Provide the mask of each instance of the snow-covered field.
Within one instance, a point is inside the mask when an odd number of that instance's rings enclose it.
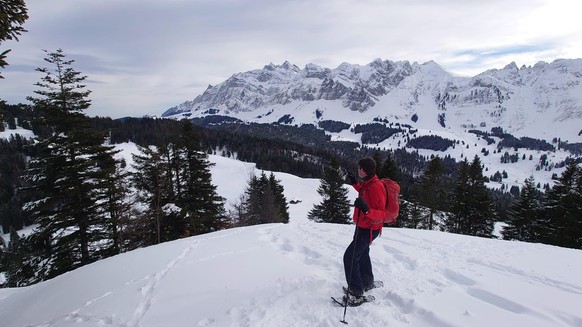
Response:
[[[12,136],[16,136],[17,134],[24,138],[32,138],[34,137],[34,133],[32,131],[18,126],[17,128],[12,130],[7,128],[6,127],[8,126],[5,126],[5,130],[0,132],[0,138],[8,139]]]
[[[0,289],[0,327],[104,326],[342,326],[343,309],[330,302],[331,295],[340,296],[344,281],[342,255],[353,234],[353,225],[316,224],[306,219],[306,214],[320,198],[316,191],[320,181],[301,179],[288,174],[276,173],[285,188],[286,199],[302,199],[300,203],[290,206],[291,223],[287,224],[272,224],[232,229],[183,239],[122,254],[81,268],[40,284],[20,289]],[[376,278],[384,281],[385,287],[371,291],[377,301],[348,309],[346,319],[351,326],[428,326],[434,327],[463,326],[582,326],[582,251],[544,245],[476,238],[433,231],[398,229],[385,229],[384,234],[373,243],[371,252]],[[234,202],[245,188],[247,178],[254,170],[254,165],[211,155],[213,180],[222,196]]]

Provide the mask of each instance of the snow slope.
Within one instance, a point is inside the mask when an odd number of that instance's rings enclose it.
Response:
[[[12,129],[5,128],[5,130],[1,132],[0,133],[0,138],[5,139],[10,139],[10,137],[15,137],[17,134],[24,138],[32,138],[34,137],[34,133],[30,130],[22,128],[23,127],[18,126],[17,128],[12,130]]]
[[[320,181],[298,178],[289,174],[275,173],[284,186],[287,199],[301,199],[300,204],[290,205],[291,222],[287,224],[272,224],[232,229],[183,239],[122,254],[81,268],[40,284],[20,289],[0,289],[0,327],[35,326],[280,326],[342,326],[343,308],[331,304],[330,295],[340,295],[344,283],[342,255],[353,234],[353,225],[316,224],[306,219],[306,214],[320,198],[316,191]],[[346,318],[351,326],[582,326],[582,251],[544,245],[476,238],[433,231],[398,229],[385,229],[384,234],[372,244],[371,255],[377,279],[384,281],[385,287],[371,291],[377,301],[356,308],[348,308]],[[213,179],[219,194],[234,202],[242,192],[254,165],[211,155]]]

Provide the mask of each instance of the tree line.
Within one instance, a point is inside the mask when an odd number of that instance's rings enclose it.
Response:
[[[397,223],[400,227],[436,230],[481,237],[493,237],[494,224],[498,219],[495,202],[499,195],[491,192],[487,189],[480,159],[476,155],[471,163],[466,159],[460,163],[455,170],[448,170],[440,157],[435,156],[429,162],[417,182],[419,192],[410,195],[406,200],[401,199],[401,208]],[[503,218],[505,225],[501,231],[502,239],[542,243],[578,249],[582,249],[582,168],[574,161],[570,161],[565,170],[550,190],[545,193],[539,191],[532,176],[526,179],[520,193],[503,211],[508,211]],[[320,180],[318,191],[323,200],[309,212],[308,218],[316,222],[336,223],[345,224],[351,223],[350,214],[350,202],[347,197],[345,174],[333,159]],[[378,164],[378,178],[387,177],[399,182],[401,177],[392,156],[387,156],[384,160],[379,153],[375,153],[374,158]]]

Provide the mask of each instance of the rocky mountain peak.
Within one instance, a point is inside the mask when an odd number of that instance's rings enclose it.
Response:
[[[343,62],[335,70],[310,63],[302,69],[287,61],[280,65],[271,63],[260,69],[235,74],[217,86],[211,86],[194,100],[185,102],[166,111],[162,116],[189,117],[206,116],[209,112],[230,116],[247,121],[276,122],[283,116],[295,115],[294,123],[313,123],[320,119],[334,119],[350,122],[367,120],[379,117],[393,121],[446,129],[451,128],[459,129],[498,126],[512,132],[550,136],[578,134],[582,117],[582,59],[558,60],[551,63],[540,62],[531,67],[519,67],[513,61],[502,69],[491,69],[473,77],[459,77],[449,73],[435,61],[429,61],[421,64],[404,61],[396,62],[377,58],[365,66]],[[537,126],[545,126],[548,122],[557,123],[556,132],[544,132]],[[422,117],[417,121],[411,121],[411,117]]]

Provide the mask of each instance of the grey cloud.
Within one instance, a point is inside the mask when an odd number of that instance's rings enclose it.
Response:
[[[506,57],[533,54],[538,59],[550,52],[533,48],[537,45],[558,48],[568,40],[558,38],[552,43],[529,39],[520,41],[527,47],[510,49],[522,36],[518,34],[517,22],[531,11],[549,2],[539,0],[493,1],[461,0],[400,0],[396,1],[374,0],[291,0],[283,1],[261,0],[106,0],[92,1],[62,0],[28,1],[30,18],[25,27],[30,31],[22,35],[18,47],[27,51],[9,59],[11,74],[6,76],[13,79],[33,63],[42,61],[44,54],[40,49],[54,50],[60,48],[75,61],[76,68],[87,76],[92,89],[93,107],[125,107],[134,112],[141,110],[149,114],[162,112],[168,107],[193,98],[205,90],[207,85],[220,83],[234,73],[263,67],[270,62],[279,63],[287,60],[301,67],[308,63],[334,68],[343,62],[366,64],[376,58],[425,62],[432,59],[449,69],[490,69],[493,53],[498,61]],[[568,34],[570,41],[581,33]],[[497,49],[488,56],[486,51]]]

